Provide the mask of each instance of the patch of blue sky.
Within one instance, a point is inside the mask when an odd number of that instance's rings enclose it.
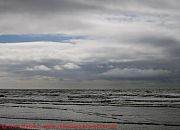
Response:
[[[49,42],[71,42],[71,40],[76,39],[83,39],[86,37],[82,36],[74,36],[70,35],[58,34],[53,35],[55,34],[22,34],[24,35],[18,34],[3,34],[1,35],[0,36],[0,43],[13,43],[28,42],[42,42],[40,41]]]

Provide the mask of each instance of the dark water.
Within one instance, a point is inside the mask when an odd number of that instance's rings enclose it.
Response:
[[[119,128],[117,129],[142,129],[155,130],[153,129],[162,130],[167,130],[171,129],[176,130],[180,129],[180,89],[137,89],[103,90],[78,90],[68,89],[39,90],[41,89],[33,90],[10,90],[0,89],[0,123],[20,123],[18,124],[27,123],[35,123],[39,125],[46,124],[75,123],[86,124],[101,123],[105,123],[110,124],[114,123],[118,124]]]

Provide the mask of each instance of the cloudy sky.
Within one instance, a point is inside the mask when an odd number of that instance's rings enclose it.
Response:
[[[180,17],[180,0],[0,0],[0,75],[1,89],[5,86],[6,82],[16,82],[16,87],[19,82],[29,81],[36,82],[33,80],[43,82],[43,80],[56,83],[60,81],[74,82],[75,81],[98,82],[102,81],[103,85],[110,83],[117,83],[121,80],[130,80],[137,81],[141,80],[152,81],[167,81],[179,82],[180,80]]]

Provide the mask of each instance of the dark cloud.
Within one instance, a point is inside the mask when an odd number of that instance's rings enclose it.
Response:
[[[39,13],[47,14],[48,13],[73,13],[77,12],[81,13],[91,11],[105,11],[118,10],[117,6],[118,7],[124,9],[123,7],[129,6],[131,7],[135,6],[136,7],[140,6],[148,8],[157,9],[171,9],[179,9],[179,1],[177,0],[167,1],[169,0],[155,0],[157,1],[149,0],[140,1],[138,0],[111,0],[113,1],[105,0],[93,0],[89,1],[79,0],[50,0],[52,1],[46,0],[1,0],[0,3],[0,13],[33,13],[35,16],[34,12]],[[112,8],[115,7],[114,9]]]
[[[157,36],[153,35],[155,36],[148,35],[150,36],[143,36],[142,34],[142,36],[131,39],[132,38],[127,39],[128,41],[131,40],[131,42],[142,44],[146,45],[146,44],[154,46],[165,47],[171,48],[172,47],[180,47],[180,41],[179,41],[175,38],[171,37],[158,35]]]
[[[59,14],[68,13],[72,13],[76,12],[83,13],[84,10],[89,10],[93,11],[98,9],[99,10],[100,10],[99,5],[92,5],[82,1],[78,0],[50,0],[52,1],[46,0],[1,0],[0,3],[1,6],[0,11],[2,13],[22,13],[20,14],[27,13],[31,13],[34,15],[36,15],[36,13],[41,13],[45,15],[51,13],[56,13],[58,12]]]

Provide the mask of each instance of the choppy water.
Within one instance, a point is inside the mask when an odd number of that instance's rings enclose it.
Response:
[[[0,123],[33,123],[40,124],[53,123],[51,124],[68,123],[114,123],[118,124],[120,129],[153,129],[151,130],[158,129],[168,130],[171,129],[175,130],[180,129],[180,89],[137,89],[103,90],[84,90],[66,89],[60,90],[56,89],[50,90],[45,89],[30,90],[10,90],[0,89]]]

